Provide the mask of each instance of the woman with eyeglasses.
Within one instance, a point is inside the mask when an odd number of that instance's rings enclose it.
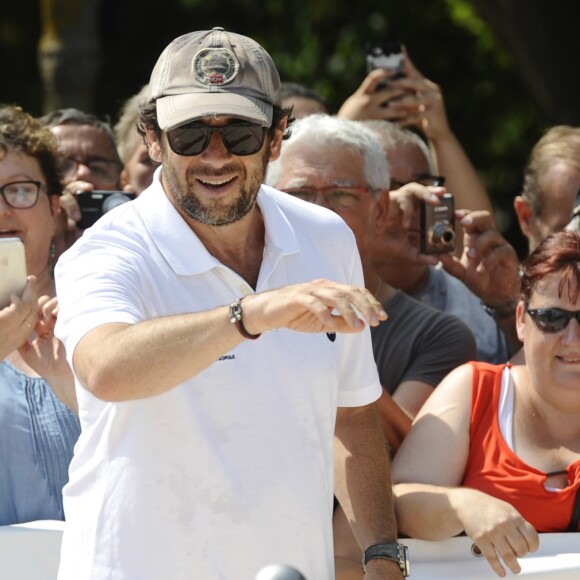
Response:
[[[63,348],[53,335],[57,304],[52,274],[54,223],[61,186],[57,169],[57,140],[42,123],[15,106],[0,106],[0,238],[20,238],[24,244],[28,277],[25,289],[20,295],[12,295],[8,305],[0,309],[0,526],[42,519],[64,519],[61,490],[68,479],[68,467],[80,429],[78,419],[72,410],[76,405],[72,375],[64,357]]]
[[[524,263],[520,301],[517,307],[516,321],[518,334],[524,346],[526,364],[493,365],[475,362],[460,366],[447,376],[422,408],[396,456],[393,464],[398,525],[400,534],[427,540],[438,540],[465,533],[474,541],[474,550],[485,556],[498,576],[505,576],[505,565],[514,573],[521,571],[517,559],[539,548],[539,532],[578,532],[580,516],[580,233],[560,232],[545,239]]]

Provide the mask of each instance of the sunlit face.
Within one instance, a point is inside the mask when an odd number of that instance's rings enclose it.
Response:
[[[569,222],[576,197],[580,190],[580,171],[575,167],[563,161],[551,165],[542,177],[539,183],[541,193],[542,207],[541,215],[535,219],[529,228],[523,233],[528,237],[530,252],[549,234],[563,230]]]
[[[524,305],[520,302],[517,313],[517,324],[518,336],[524,344],[525,357],[535,384],[545,398],[566,391],[580,395],[580,326],[576,320],[572,319],[563,331],[552,334],[543,332],[536,327],[530,315],[525,312]],[[530,309],[555,307],[571,311],[580,310],[580,300],[573,302],[569,299],[566,285],[561,297],[558,296],[558,286],[562,277],[556,273],[545,277],[538,285],[529,302]]]
[[[141,138],[138,134],[135,139],[133,151],[131,155],[125,164],[121,177],[122,186],[128,185],[132,191],[138,195],[152,183],[154,172],[159,163],[154,162],[150,157],[147,149],[144,145]]]
[[[238,221],[250,212],[254,206],[258,191],[264,179],[268,162],[278,157],[282,138],[282,131],[277,131],[273,140],[267,134],[262,149],[253,155],[237,156],[229,152],[224,145],[220,134],[214,131],[207,149],[199,155],[191,156],[180,156],[171,151],[164,133],[162,148],[155,144],[149,149],[155,159],[163,162],[162,180],[166,190],[171,195],[173,203],[187,216],[200,223],[213,226],[227,225]],[[208,126],[224,126],[233,120],[225,117],[201,119]]]
[[[349,188],[364,187],[368,186],[364,172],[363,159],[362,155],[342,148],[330,150],[323,147],[305,147],[294,145],[286,150],[281,160],[279,180],[275,187],[283,191],[303,191],[307,194],[309,189],[314,192],[318,189],[325,189],[324,193],[317,193],[313,198],[317,204],[333,210],[341,216],[354,233],[363,262],[370,258],[370,245],[374,239],[378,209],[377,200],[370,192],[349,190]]]
[[[56,207],[58,200],[57,196],[48,196],[46,192],[46,182],[38,161],[34,158],[24,153],[9,150],[7,154],[0,159],[0,186],[16,181],[38,181],[42,184],[38,200],[33,207],[25,209],[17,209],[9,207],[0,195],[0,237],[20,237],[23,241],[25,246],[27,273],[38,276],[48,268],[50,247],[54,234],[54,223],[52,210]]]
[[[122,168],[110,139],[104,132],[90,125],[65,124],[49,128],[57,137],[59,141],[59,149],[66,157],[80,162],[74,171],[64,176],[63,183],[69,183],[75,181],[81,181],[92,183],[95,189],[112,190],[120,189],[120,173]],[[91,161],[96,163],[91,165]]]

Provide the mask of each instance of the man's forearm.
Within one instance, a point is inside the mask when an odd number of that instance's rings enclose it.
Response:
[[[335,442],[335,493],[351,525],[358,543],[363,550],[376,543],[397,540],[397,531],[392,496],[390,469],[387,445],[381,433],[378,421],[371,406],[360,408],[340,408],[337,420]]]
[[[430,141],[431,149],[436,162],[438,172],[446,178],[446,187],[456,197],[456,205],[457,209],[486,210],[494,213],[490,198],[469,158],[455,135],[450,131],[445,137]]]
[[[109,401],[122,401],[143,398],[161,394],[202,371],[243,340],[236,328],[230,323],[227,306],[210,311],[159,318],[132,325],[122,324],[107,324],[96,328],[82,338],[74,353],[74,364],[75,372],[85,387],[97,397]]]

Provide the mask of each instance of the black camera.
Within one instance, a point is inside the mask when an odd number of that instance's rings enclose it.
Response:
[[[76,199],[81,211],[81,219],[77,224],[80,229],[86,229],[90,227],[101,217],[106,213],[115,207],[128,202],[136,198],[136,194],[120,191],[93,190],[76,193]]]
[[[389,42],[381,44],[367,44],[366,49],[366,56],[367,74],[373,70],[378,69],[382,69],[395,72],[392,78],[401,78],[405,76],[404,67],[404,56],[400,42]]]
[[[420,251],[424,254],[436,254],[452,252],[455,248],[455,232],[454,199],[452,193],[445,193],[440,199],[441,203],[435,207],[422,201],[420,205]]]

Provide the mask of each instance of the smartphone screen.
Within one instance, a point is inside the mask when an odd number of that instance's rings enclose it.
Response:
[[[390,42],[379,44],[369,44],[366,48],[366,55],[367,73],[375,69],[382,69],[395,72],[393,78],[400,78],[405,76],[404,67],[404,55],[400,43],[396,42]]]
[[[24,244],[19,238],[0,238],[0,308],[4,308],[10,304],[10,296],[12,293],[21,294],[26,284],[27,277]]]

